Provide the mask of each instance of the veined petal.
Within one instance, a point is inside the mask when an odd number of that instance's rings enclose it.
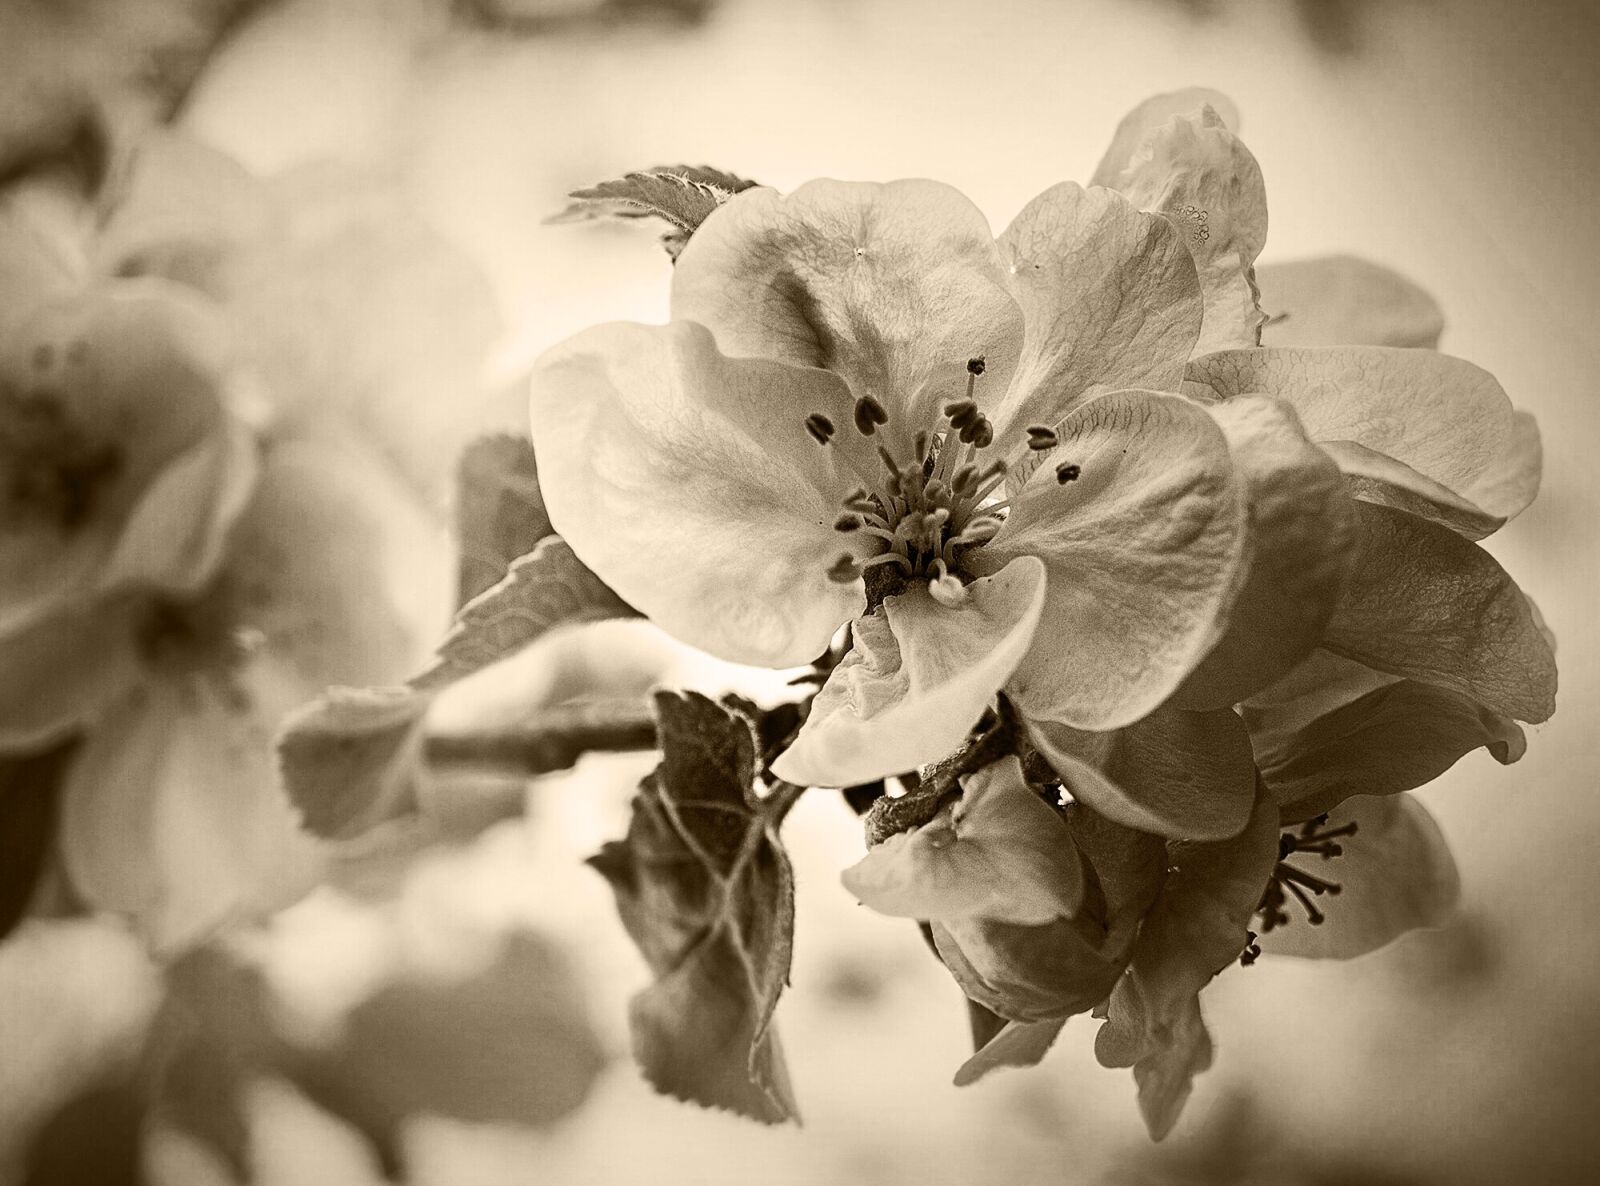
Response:
[[[883,183],[809,182],[787,196],[765,188],[748,189],[723,205],[698,229],[674,267],[671,316],[708,325],[723,352],[830,369],[844,378],[855,396],[872,395],[890,411],[886,431],[905,449],[916,432],[934,425],[940,405],[965,393],[967,359],[982,355],[988,366],[974,393],[982,402],[1005,392],[1022,346],[1023,322],[986,218],[970,201],[950,186],[922,179]]]
[[[1149,135],[1175,118],[1192,115],[1209,105],[1229,129],[1237,132],[1240,125],[1239,114],[1232,100],[1219,91],[1201,87],[1189,87],[1152,96],[1133,108],[1119,123],[1112,140],[1096,169],[1090,185],[1113,188],[1129,170]]]
[[[777,777],[802,785],[846,786],[905,772],[944,757],[959,747],[1029,648],[1047,596],[1044,565],[1036,558],[1021,555],[992,576],[972,582],[958,606],[937,603],[924,585],[885,599],[882,610],[854,623],[854,646],[816,696],[809,717],[796,740],[771,766]]]
[[[1205,319],[1195,351],[1198,355],[1229,347],[1259,345],[1263,319],[1252,266],[1267,237],[1267,212],[1264,186],[1257,162],[1231,128],[1237,125],[1236,114],[1230,124],[1211,102],[1216,93],[1195,89],[1155,98],[1125,120],[1092,182],[1122,191],[1136,207],[1165,215],[1181,232],[1194,258],[1205,300]],[[1129,144],[1140,127],[1145,131],[1135,144]]]
[[[1348,345],[1436,348],[1445,321],[1441,310],[1430,295],[1398,272],[1358,257],[1339,255],[1257,266],[1257,278],[1262,304],[1269,318],[1261,336],[1264,345],[1276,347],[1324,347]]]
[[[1442,926],[1453,913],[1459,894],[1459,875],[1445,840],[1429,813],[1410,795],[1352,797],[1330,813],[1325,831],[1356,823],[1357,833],[1340,839],[1341,856],[1332,861],[1309,866],[1317,875],[1334,880],[1341,886],[1339,896],[1327,903],[1325,923],[1313,927],[1295,922],[1263,934],[1257,941],[1263,952],[1314,958],[1351,958],[1379,948],[1411,929]]]
[[[1099,923],[1087,917],[1072,919],[1059,918],[1042,925],[1022,925],[970,917],[934,921],[930,928],[937,952],[967,997],[1009,1021],[1031,1023],[1063,1018],[1089,1010],[1105,999],[1121,971],[1121,964],[1098,949],[1105,933]]]
[[[1029,739],[1060,776],[1071,795],[1107,819],[1130,828],[1178,840],[1222,840],[1237,834],[1249,819],[1255,797],[1256,773],[1246,726],[1231,709],[1195,713],[1164,705],[1142,720],[1112,733],[1084,733],[1052,722],[1026,721]]]
[[[976,571],[994,571],[1022,554],[1039,556],[1051,574],[1037,642],[1006,687],[1026,716],[1098,731],[1120,727],[1142,718],[1170,695],[1224,632],[1227,611],[1240,586],[1247,535],[1245,501],[1221,430],[1204,408],[1179,396],[1130,390],[1104,395],[1077,409],[1057,427],[1058,445],[1013,493],[1011,514],[995,538],[966,561]]]
[[[1224,351],[1192,362],[1184,391],[1224,398],[1246,393],[1271,394],[1292,403],[1308,435],[1315,441],[1348,441],[1395,459],[1490,514],[1506,520],[1521,511],[1536,493],[1539,462],[1538,442],[1530,421],[1519,419],[1498,382],[1485,371],[1462,360],[1430,351],[1382,347],[1342,347],[1318,349],[1278,348]]]
[[[1320,647],[1292,671],[1242,704],[1241,711],[1251,731],[1252,747],[1258,750],[1282,748],[1291,744],[1293,736],[1319,718],[1354,702],[1371,692],[1398,682],[1401,677],[1376,670]]]
[[[1319,441],[1320,448],[1345,476],[1345,487],[1353,498],[1404,511],[1448,528],[1468,539],[1477,540],[1487,537],[1505,523],[1504,517],[1493,515],[1444,486],[1391,457],[1351,441]]]
[[[1478,546],[1437,525],[1388,508],[1358,502],[1358,558],[1346,597],[1330,622],[1324,643],[1329,650],[1374,668],[1457,691],[1499,713],[1522,721],[1543,722],[1554,710],[1557,676],[1553,653],[1533,617],[1527,599],[1491,555]]]
[[[733,359],[719,352],[707,328],[678,321],[662,328],[620,323],[594,328],[553,349],[538,362],[532,378],[532,417],[540,486],[551,521],[579,557],[626,600],[673,635],[723,659],[770,666],[804,664],[825,649],[834,631],[866,606],[861,584],[835,584],[826,571],[839,555],[867,545],[832,530],[843,498],[859,480],[833,448],[817,446],[804,428],[808,413],[823,412],[846,436],[852,400],[842,381],[829,373],[762,359]]]
[[[1221,708],[1242,701],[1287,673],[1316,647],[1341,597],[1353,560],[1354,510],[1335,464],[1307,439],[1291,406],[1266,397],[1241,397],[1209,407],[1228,440],[1234,462],[1247,487],[1250,541],[1247,579],[1234,605],[1227,632],[1173,696],[1175,704],[1188,708]]]
[[[1483,745],[1503,765],[1519,760],[1527,746],[1522,730],[1508,716],[1492,711],[1453,690],[1411,680],[1396,680],[1311,720],[1292,733],[1273,728],[1273,710],[1244,708],[1245,723],[1250,724],[1255,757],[1264,779],[1278,801],[1284,822],[1299,822],[1327,811],[1355,795],[1380,796],[1411,790],[1432,781],[1467,753]]]
[[[310,841],[300,832],[275,777],[267,723],[215,685],[202,678],[183,688],[171,683],[149,683],[92,732],[67,776],[59,845],[75,889],[95,908],[130,916],[152,946],[167,952],[189,946],[232,918],[259,914],[286,905],[312,887],[318,857]]]
[[[1201,327],[1202,301],[1194,263],[1177,230],[1166,219],[1140,212],[1117,193],[1063,182],[1032,199],[998,240],[1027,327],[1022,359],[1006,397],[993,413],[999,437],[1019,433],[1031,424],[1052,425],[1093,392],[1128,388],[1176,390]]]
[[[10,493],[0,512],[0,635],[20,628],[28,621],[121,583],[115,551],[120,538],[146,511],[159,522],[157,553],[128,561],[146,581],[187,580],[188,571],[167,571],[165,559],[185,570],[192,553],[185,547],[167,548],[168,541],[191,541],[204,523],[216,520],[221,500],[216,482],[231,470],[215,458],[226,453],[230,426],[221,396],[230,364],[219,323],[181,289],[158,282],[127,282],[38,308],[8,339],[0,359],[0,472]],[[186,497],[168,504],[169,471],[199,465],[208,480],[182,483]]]
[[[843,874],[844,886],[864,904],[881,913],[920,920],[974,917],[1037,926],[1077,913],[1083,894],[1083,870],[1065,822],[1025,781],[1019,760],[1013,755],[962,779],[963,795],[926,824],[889,837]]]

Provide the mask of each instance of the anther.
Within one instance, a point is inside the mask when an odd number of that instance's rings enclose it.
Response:
[[[829,418],[820,413],[813,413],[806,418],[805,425],[806,430],[819,445],[827,445],[836,429]]]
[[[886,424],[888,420],[887,410],[874,397],[867,395],[859,398],[854,405],[853,416],[856,429],[864,435],[873,435],[878,425]]]
[[[978,470],[975,465],[968,463],[957,469],[951,481],[952,489],[958,497],[969,497],[976,492],[979,480]]]
[[[963,429],[976,420],[979,414],[979,410],[975,402],[970,399],[962,399],[946,404],[943,409],[944,415],[956,429]]]
[[[1059,442],[1056,432],[1048,427],[1040,426],[1031,426],[1027,428],[1029,449],[1036,451],[1047,451],[1056,448]]]
[[[841,555],[827,570],[827,577],[833,582],[843,584],[850,583],[859,578],[862,572],[861,566],[853,555],[846,553]]]
[[[985,449],[993,442],[994,436],[992,425],[986,418],[980,418],[977,424],[972,444],[978,449]]]
[[[1082,473],[1079,465],[1072,463],[1066,463],[1057,467],[1055,472],[1058,483],[1063,485],[1078,479]]]
[[[984,356],[979,355],[968,360],[966,365],[969,374],[975,376],[980,376],[986,371],[986,364]]]
[[[862,525],[861,519],[855,514],[846,513],[839,516],[833,524],[834,530],[847,533],[859,530]]]

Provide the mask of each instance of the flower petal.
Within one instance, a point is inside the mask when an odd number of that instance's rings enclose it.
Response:
[[[1329,650],[1374,668],[1454,690],[1506,716],[1531,723],[1546,720],[1554,710],[1557,675],[1553,652],[1534,619],[1525,596],[1492,556],[1476,545],[1439,526],[1388,508],[1358,502],[1358,559],[1346,597],[1330,622],[1324,644]]]
[[[973,917],[936,920],[929,926],[937,952],[966,996],[1008,1021],[1030,1023],[1063,1018],[1089,1010],[1105,999],[1121,971],[1121,964],[1098,949],[1105,934],[1099,923],[1088,917],[1055,920],[1041,925],[1023,925]]]
[[[128,282],[37,308],[7,339],[0,357],[0,475],[12,493],[0,519],[0,635],[89,594],[121,583],[113,555],[119,538],[159,490],[169,470],[215,455],[229,426],[221,397],[229,366],[219,324],[182,290],[157,282]],[[219,512],[214,487],[202,482],[194,497],[150,514],[160,516],[167,536],[185,541]],[[140,566],[144,575],[187,579],[189,573],[158,571],[160,558],[172,558],[172,550],[164,547]],[[223,467],[213,462],[206,472],[219,477]]]
[[[1083,870],[1065,822],[1025,781],[1019,760],[1012,755],[962,779],[963,795],[928,823],[894,835],[870,849],[865,858],[842,874],[844,886],[866,906],[884,914],[921,920],[976,916],[1034,926],[1076,914],[1083,897]]]
[[[134,643],[134,612],[129,605],[106,605],[81,613],[64,613],[41,621],[26,629],[0,639],[0,730],[0,751],[31,750],[60,739],[128,691],[142,676]]]
[[[1345,476],[1345,488],[1351,496],[1364,501],[1401,510],[1446,527],[1471,540],[1483,539],[1504,525],[1505,518],[1490,513],[1402,462],[1351,441],[1323,441],[1319,447]]]
[[[826,368],[844,377],[855,396],[873,395],[890,411],[887,433],[905,449],[917,431],[933,427],[941,405],[965,392],[967,359],[984,355],[988,368],[976,391],[981,398],[1005,392],[1021,347],[1024,326],[987,221],[970,201],[951,187],[924,179],[875,184],[821,180],[808,183],[785,197],[765,187],[747,190],[725,203],[698,229],[673,269],[672,316],[708,325],[724,353]]]
[[[1022,358],[1006,398],[994,411],[998,437],[1019,433],[1030,425],[1053,425],[1091,392],[1129,388],[1176,390],[1200,329],[1203,305],[1193,262],[1179,232],[1165,219],[1140,212],[1115,192],[1062,183],[1033,198],[1001,236],[999,245],[1025,318],[1026,334]]]
[[[1441,309],[1429,294],[1396,271],[1357,257],[1341,255],[1262,265],[1256,269],[1262,303],[1270,318],[1262,332],[1263,345],[1278,347],[1322,347],[1348,345],[1436,348],[1445,323]]]
[[[1248,823],[1255,797],[1256,773],[1245,723],[1229,709],[1193,713],[1165,705],[1137,723],[1111,733],[1083,733],[1055,723],[1026,721],[1029,738],[1060,776],[1071,795],[1114,823],[1174,839],[1219,840],[1234,836]]]
[[[1246,941],[1246,929],[1259,904],[1278,856],[1279,821],[1275,802],[1264,787],[1259,790],[1249,823],[1238,836],[1215,844],[1183,843],[1169,845],[1170,872],[1159,898],[1146,916],[1127,971],[1110,998],[1106,1023],[1096,1037],[1096,1055],[1104,1066],[1133,1066],[1150,1059],[1161,1060],[1188,1046],[1196,996],[1215,974],[1240,955]]]
[[[976,1083],[992,1071],[1004,1067],[1025,1067],[1038,1065],[1053,1044],[1065,1023],[1063,1018],[1028,1023],[1009,1022],[962,1064],[955,1074],[954,1086],[961,1087]]]
[[[1227,632],[1173,696],[1176,705],[1189,708],[1218,708],[1235,704],[1280,678],[1315,649],[1340,599],[1353,559],[1354,512],[1337,468],[1326,454],[1308,441],[1292,409],[1285,402],[1263,397],[1240,397],[1210,407],[1227,438],[1235,465],[1246,482],[1250,524],[1249,574],[1234,606]]]
[[[130,915],[152,945],[167,952],[194,943],[230,918],[259,914],[292,901],[312,886],[317,858],[312,846],[299,830],[274,775],[266,725],[221,688],[205,679],[182,687],[168,683],[148,684],[89,736],[70,773],[64,797],[60,848],[76,890],[97,909]]]
[[[1380,687],[1289,732],[1273,727],[1273,709],[1245,707],[1245,721],[1251,725],[1256,761],[1280,805],[1284,822],[1298,822],[1330,810],[1355,795],[1385,796],[1426,785],[1471,750],[1483,746],[1503,765],[1519,760],[1527,746],[1521,729],[1511,720],[1449,689],[1404,679]]]
[[[759,359],[731,359],[720,353],[705,327],[679,321],[663,328],[617,323],[588,331],[547,353],[534,370],[532,393],[535,450],[541,487],[551,521],[581,559],[624,598],[670,633],[721,658],[770,666],[791,666],[809,661],[826,648],[833,632],[865,607],[862,585],[833,583],[825,571],[841,553],[866,546],[832,530],[842,499],[857,479],[833,449],[818,447],[803,427],[809,412],[824,412],[843,430],[849,423],[850,397],[840,379],[825,372]]]
[[[1193,361],[1185,385],[1186,392],[1227,397],[1245,393],[1271,394],[1292,403],[1309,437],[1316,441],[1349,441],[1397,460],[1492,515],[1506,520],[1521,511],[1536,493],[1539,462],[1537,438],[1528,420],[1519,420],[1500,385],[1489,373],[1462,360],[1430,351],[1382,347],[1341,347],[1319,349],[1277,348],[1225,351]]]
[[[1181,232],[1194,258],[1205,300],[1205,321],[1195,350],[1198,355],[1229,347],[1259,345],[1262,320],[1252,264],[1265,242],[1267,230],[1266,197],[1260,169],[1251,153],[1231,130],[1238,119],[1226,120],[1213,103],[1216,93],[1195,89],[1154,98],[1125,119],[1091,183],[1122,191],[1136,207],[1165,215]],[[1134,134],[1142,128],[1144,134],[1133,144]]]
[[[275,443],[266,454],[258,487],[233,536],[222,589],[234,627],[258,633],[261,648],[302,686],[291,702],[314,695],[330,684],[376,685],[397,683],[425,662],[427,641],[449,614],[448,543],[425,509],[392,469],[354,442],[322,439]]]
[[[1060,444],[1013,493],[1011,515],[995,538],[966,561],[976,572],[994,571],[1018,555],[1039,555],[1051,574],[1037,643],[1006,687],[1025,715],[1101,732],[1137,721],[1169,696],[1219,638],[1242,576],[1246,509],[1223,433],[1204,408],[1179,396],[1133,391],[1103,395],[1071,413],[1056,430]],[[1077,465],[1076,480],[1059,481],[1058,467]]]
[[[937,603],[924,585],[885,599],[881,612],[856,620],[854,648],[833,671],[813,702],[809,717],[796,740],[771,766],[777,777],[802,785],[846,786],[906,772],[943,757],[959,747],[1029,648],[1046,598],[1045,566],[1035,558],[1022,555],[994,575],[972,582],[960,604],[952,607]]]
[[[1441,926],[1451,916],[1459,896],[1459,880],[1455,864],[1442,834],[1428,812],[1411,795],[1352,797],[1331,812],[1324,831],[1355,822],[1358,832],[1338,840],[1343,853],[1333,860],[1312,866],[1318,876],[1337,881],[1341,890],[1324,908],[1326,921],[1319,926],[1302,925],[1299,919],[1259,936],[1262,952],[1314,958],[1349,958],[1378,949],[1412,928]]]

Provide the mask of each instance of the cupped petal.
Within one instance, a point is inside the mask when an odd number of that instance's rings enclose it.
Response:
[[[1545,721],[1554,711],[1557,676],[1554,655],[1521,590],[1488,552],[1443,527],[1389,508],[1357,502],[1358,558],[1345,598],[1329,623],[1323,646],[1335,653],[1376,669],[1453,690],[1502,715],[1529,722]]]
[[[65,737],[129,691],[142,678],[135,641],[135,606],[119,603],[94,607],[81,613],[62,613],[0,640],[0,752],[35,750]]]
[[[1339,255],[1260,265],[1257,269],[1257,281],[1268,320],[1262,332],[1262,345],[1277,347],[1325,347],[1348,345],[1436,348],[1445,323],[1438,303],[1420,287],[1396,271],[1358,257]]]
[[[182,686],[162,681],[145,685],[91,732],[69,774],[64,797],[59,847],[75,889],[96,909],[130,916],[152,947],[170,952],[197,942],[230,919],[258,915],[291,902],[312,887],[319,855],[299,829],[275,778],[267,723],[250,708],[248,700],[209,680],[199,679]]]
[[[1244,708],[1261,774],[1277,800],[1285,823],[1309,819],[1356,795],[1383,796],[1414,789],[1434,780],[1464,755],[1481,746],[1503,765],[1519,760],[1527,748],[1523,732],[1514,721],[1452,690],[1404,679],[1383,686],[1286,732],[1273,708]]]
[[[1292,403],[1310,437],[1316,441],[1348,441],[1394,459],[1492,515],[1505,520],[1520,512],[1537,492],[1540,453],[1531,421],[1516,414],[1499,383],[1487,372],[1463,360],[1425,350],[1355,347],[1228,350],[1193,361],[1184,386],[1186,393],[1225,398],[1248,393],[1272,395]]]
[[[866,607],[861,583],[834,583],[826,571],[841,554],[866,545],[833,530],[842,500],[858,479],[836,449],[819,447],[804,428],[809,413],[823,413],[842,431],[850,422],[850,396],[842,381],[828,373],[764,359],[726,357],[703,326],[680,321],[661,328],[617,323],[587,331],[543,356],[531,380],[534,441],[540,483],[550,520],[581,559],[626,600],[673,635],[722,659],[776,667],[803,664],[825,650],[834,631]]]
[[[38,308],[7,340],[0,357],[0,471],[9,495],[0,510],[0,635],[117,582],[115,554],[120,538],[152,498],[161,503],[168,471],[198,463],[213,480],[233,471],[214,459],[230,427],[222,396],[231,370],[228,348],[219,321],[180,288],[154,281],[119,283]],[[160,520],[160,551],[137,562],[144,576],[188,578],[185,573],[158,571],[161,560],[173,558],[164,541],[189,539],[218,513],[218,488],[212,480],[183,484],[187,497],[153,512]]]
[[[845,786],[903,773],[944,757],[958,748],[1029,650],[1047,595],[1044,565],[1035,557],[1019,556],[994,575],[974,581],[955,606],[938,603],[924,585],[885,599],[882,610],[855,621],[853,647],[817,694],[807,720],[793,744],[771,764],[777,777],[802,785]]]
[[[1165,1106],[1146,1113],[1153,1129],[1166,1130],[1175,1119],[1193,1073],[1204,1068],[1206,1062],[1181,1056],[1195,1045],[1194,1026],[1198,1019],[1197,995],[1215,974],[1239,956],[1248,938],[1246,933],[1278,858],[1279,829],[1276,803],[1262,786],[1248,825],[1238,836],[1218,843],[1176,843],[1168,846],[1169,874],[1139,933],[1126,975],[1119,981],[1108,1003],[1107,1021],[1096,1036],[1096,1055],[1103,1066],[1135,1066],[1143,1097],[1145,1076],[1153,1074],[1166,1086],[1158,1093]],[[1172,1081],[1162,1068],[1175,1071]]]
[[[1070,794],[1107,819],[1123,826],[1177,840],[1222,840],[1237,834],[1248,822],[1255,799],[1256,775],[1248,733],[1239,716],[1227,708],[1196,713],[1165,705],[1136,723],[1111,733],[1086,733],[1050,722],[1025,721],[1029,739],[1060,776]]]
[[[983,355],[988,366],[974,393],[982,401],[1004,393],[1022,347],[1023,322],[987,220],[960,191],[935,181],[905,180],[882,184],[818,180],[785,195],[763,188],[747,190],[720,206],[695,233],[674,267],[671,316],[707,325],[723,352],[829,369],[844,377],[855,396],[872,395],[890,412],[885,432],[905,449],[919,430],[933,428],[941,405],[965,393],[968,359]]]
[[[1339,894],[1326,900],[1323,923],[1312,927],[1297,920],[1262,934],[1257,941],[1263,952],[1312,958],[1351,958],[1382,947],[1409,930],[1443,925],[1453,914],[1459,895],[1459,876],[1446,841],[1429,813],[1411,795],[1352,797],[1333,810],[1321,831],[1338,830],[1354,823],[1356,833],[1339,838],[1340,856],[1306,866],[1317,875],[1340,885]]]
[[[1229,129],[1237,132],[1240,126],[1239,113],[1233,101],[1221,92],[1205,87],[1190,87],[1154,95],[1141,102],[1120,120],[1111,142],[1096,169],[1090,185],[1112,188],[1130,170],[1147,137],[1175,118],[1189,116],[1209,105]]]
[[[1075,406],[1096,393],[1125,388],[1176,390],[1201,327],[1202,301],[1194,263],[1177,230],[1164,218],[1140,212],[1117,193],[1063,182],[1031,200],[998,241],[1027,329],[1021,361],[1006,397],[992,413],[999,439],[1018,434],[1031,425],[1054,425]]]
[[[1241,397],[1209,407],[1223,431],[1247,490],[1250,540],[1247,577],[1232,610],[1226,633],[1175,693],[1173,703],[1186,708],[1220,708],[1240,702],[1287,673],[1315,649],[1342,595],[1353,561],[1354,511],[1335,463],[1306,437],[1290,405],[1265,397]]]
[[[1136,207],[1164,215],[1182,232],[1196,264],[1205,301],[1205,318],[1194,353],[1203,354],[1230,347],[1259,345],[1263,320],[1253,266],[1267,235],[1266,195],[1259,165],[1234,132],[1238,117],[1224,98],[1196,88],[1150,99],[1125,120],[1091,183],[1122,191]]]
[[[977,917],[1026,925],[1040,925],[1077,913],[1083,897],[1083,868],[1064,821],[1025,780],[1019,760],[1012,755],[962,779],[963,795],[928,823],[888,837],[842,875],[845,887],[865,905],[883,914],[926,921]]]
[[[1322,441],[1318,446],[1345,477],[1345,488],[1353,498],[1404,511],[1448,528],[1470,540],[1484,539],[1505,524],[1505,517],[1491,514],[1448,488],[1391,457],[1351,441]]]
[[[1008,1021],[1030,1023],[1063,1018],[1089,1010],[1105,999],[1123,966],[1100,950],[1105,929],[1092,918],[1056,919],[1043,925],[1022,925],[971,917],[935,921],[929,926],[937,952],[966,996]]]
[[[1056,428],[1058,447],[1020,473],[1009,517],[995,538],[964,561],[975,572],[995,571],[1020,555],[1040,556],[1051,575],[1036,643],[1006,688],[1025,716],[1101,732],[1139,720],[1167,698],[1219,639],[1241,580],[1247,535],[1245,496],[1221,429],[1203,407],[1177,395],[1130,391],[1106,394],[1077,409]]]

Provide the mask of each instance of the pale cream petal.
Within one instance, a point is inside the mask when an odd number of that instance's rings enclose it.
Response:
[[[1033,198],[1001,236],[998,243],[1025,318],[1026,334],[1021,362],[1006,397],[993,412],[998,439],[1014,445],[1029,425],[1051,426],[1091,394],[1125,388],[1176,390],[1201,327],[1202,301],[1194,264],[1177,230],[1166,219],[1140,212],[1115,192],[1062,183]]]
[[[826,571],[840,555],[867,545],[834,530],[843,497],[860,481],[837,450],[816,445],[804,428],[808,413],[826,413],[842,434],[848,432],[850,399],[841,379],[826,372],[762,359],[729,359],[700,325],[679,321],[663,328],[619,323],[589,330],[543,356],[532,377],[532,415],[540,486],[551,521],[579,557],[629,603],[680,639],[728,660],[778,667],[805,663],[825,650],[834,631],[866,607],[861,584],[832,582]]]
[[[706,324],[725,353],[827,368],[843,376],[855,396],[872,395],[890,411],[884,434],[905,450],[918,430],[934,428],[941,405],[965,393],[968,359],[983,355],[987,369],[975,393],[982,402],[1004,394],[1022,345],[1023,320],[986,218],[966,197],[943,183],[914,179],[881,184],[818,180],[784,196],[765,188],[746,190],[715,211],[695,233],[673,270],[672,317]]]
[[[1436,348],[1445,320],[1437,302],[1415,283],[1391,269],[1354,256],[1342,255],[1258,265],[1257,276],[1262,306],[1269,317],[1261,339],[1265,346],[1322,347],[1344,345],[1366,345],[1423,348]]]
[[[951,607],[934,600],[924,585],[886,599],[881,611],[858,620],[853,627],[855,645],[818,694],[797,740],[771,766],[776,776],[801,785],[847,786],[910,771],[948,755],[959,747],[1028,650],[1046,598],[1044,566],[1038,559],[1023,555],[992,576],[972,582],[960,603]]]
[[[1247,536],[1245,495],[1221,429],[1202,406],[1176,395],[1131,391],[1103,395],[1073,412],[1057,427],[1058,447],[1021,474],[1009,517],[995,538],[964,561],[975,572],[995,571],[1019,555],[1039,556],[1051,575],[1036,644],[1006,688],[1024,715],[1099,732],[1138,721],[1168,697],[1219,639],[1241,582]],[[1078,475],[1062,482],[1061,472]]]

